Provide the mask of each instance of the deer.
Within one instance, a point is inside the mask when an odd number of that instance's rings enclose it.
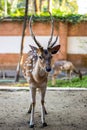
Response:
[[[80,80],[82,79],[82,74],[79,69],[78,72],[76,68],[74,65],[71,61],[63,60],[59,60],[61,61],[56,61],[52,66],[53,70],[52,79],[52,85],[55,85],[56,80],[55,82],[55,80],[58,75],[63,71],[65,71],[67,74],[68,79],[71,80],[71,75],[73,72],[79,76]]]
[[[47,49],[43,49],[45,48],[40,44],[42,43],[38,42],[32,28],[33,14],[30,18],[29,26],[30,32],[30,34],[32,38],[37,46],[30,45],[31,50],[28,53],[28,55],[23,65],[23,73],[25,78],[29,84],[30,92],[31,102],[28,112],[29,113],[31,114],[30,118],[29,125],[30,128],[34,128],[35,125],[34,120],[34,116],[36,101],[36,91],[38,88],[41,96],[41,117],[42,127],[46,127],[47,125],[46,121],[45,120],[45,114],[47,114],[47,113],[44,103],[47,87],[48,75],[51,70],[52,64],[51,66],[52,60],[54,58],[52,58],[54,54],[55,54],[59,51],[60,47],[60,44],[56,45],[54,44],[56,44],[58,39],[58,34],[56,37],[54,41],[55,42],[52,42],[54,29],[54,20],[50,12],[48,13],[50,13],[51,23],[51,32],[50,37],[47,44]]]

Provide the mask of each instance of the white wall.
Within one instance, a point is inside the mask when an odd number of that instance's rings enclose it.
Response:
[[[21,36],[0,36],[0,53],[19,53],[20,51],[21,40]],[[87,54],[87,37],[68,37],[67,52],[69,54]],[[29,50],[29,44],[36,46],[34,42],[31,37],[27,36],[25,37],[24,46],[24,53],[27,53]],[[49,36],[38,36],[36,37],[37,39],[44,47],[45,48],[47,47],[47,43],[49,39]],[[56,37],[54,37],[53,42],[55,38]],[[58,42],[57,43],[58,45]]]
[[[19,53],[20,52],[21,40],[21,36],[0,36],[0,53]],[[29,50],[29,44],[36,46],[36,45],[30,36],[26,36],[24,42],[24,53],[27,53]],[[36,37],[39,42],[40,42],[45,49],[47,47],[47,43],[49,39],[49,36],[38,36]],[[54,42],[55,38],[55,36],[53,39]],[[58,45],[58,42],[57,43]]]
[[[68,37],[67,51],[68,54],[87,54],[87,37]]]

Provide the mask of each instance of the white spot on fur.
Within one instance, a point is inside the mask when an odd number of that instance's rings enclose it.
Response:
[[[27,66],[32,66],[32,64],[27,64]]]

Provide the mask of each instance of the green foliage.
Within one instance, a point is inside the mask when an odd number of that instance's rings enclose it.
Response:
[[[55,16],[53,13],[53,16],[55,20],[55,21],[59,21],[67,23],[71,23],[74,24],[79,23],[83,21],[87,21],[87,15],[73,14],[69,14],[65,15],[61,12],[62,13],[57,13]],[[18,11],[20,10],[16,10],[14,14],[13,12],[9,17],[5,17],[5,19],[9,19],[8,18],[14,21],[14,20],[19,21],[23,21],[24,17],[24,13],[20,13],[24,10]],[[48,13],[41,13],[38,15],[39,14],[35,14],[33,19],[35,20],[33,21],[38,21],[45,22],[50,21],[50,17]],[[28,15],[28,19],[29,19],[31,15]],[[1,20],[3,20],[1,16],[0,19]]]
[[[83,19],[85,16],[78,14],[65,14],[64,16],[64,13],[60,13],[62,14],[58,16],[59,15],[54,15],[55,19],[59,21],[65,22],[69,22],[75,24],[76,23],[78,23],[85,20]]]
[[[13,8],[10,14],[11,17],[19,17],[24,16],[25,10],[24,5],[25,7],[25,2],[23,1],[19,1],[16,6],[16,7]]]
[[[83,15],[77,14],[78,7],[76,1],[77,0],[71,0],[73,1],[67,0],[52,0],[52,14],[55,20],[56,21],[69,22],[74,24],[82,21],[87,21],[87,15]],[[5,2],[2,0],[1,0],[0,13],[0,20],[8,18],[14,20],[22,20],[24,19],[25,7],[25,0],[17,0],[19,1],[14,4],[12,6],[11,3],[7,2],[7,8],[8,6],[7,12],[7,16],[5,16],[4,11],[5,6]],[[48,9],[46,9],[47,7],[47,1],[43,7],[43,10],[44,12],[40,12],[40,14],[35,13],[34,21],[43,21],[41,22],[49,21],[50,19],[49,13],[45,12]],[[32,12],[28,12],[28,17],[29,19]],[[32,5],[30,4],[29,4],[30,6]],[[32,8],[34,7],[29,7]]]
[[[72,0],[52,0],[52,4],[53,6],[52,11],[53,9],[58,10],[59,9],[61,11],[65,13],[63,14],[70,14],[68,13],[72,14],[74,13],[74,14],[78,13],[78,8],[77,1],[75,0],[70,1]]]
[[[24,9],[22,8],[18,8],[20,9],[16,9],[14,12],[10,13],[10,17],[19,17],[24,16]]]
[[[0,8],[0,15],[1,17],[5,17],[5,1],[1,1],[0,5],[1,3]],[[7,15],[9,15],[11,11],[10,8],[11,10],[11,5],[7,0]]]
[[[77,77],[76,77],[72,79],[70,80],[72,81],[68,80],[64,80],[56,79],[56,82],[55,87],[73,87],[78,88],[78,87],[81,88],[87,88],[87,76],[83,76],[83,79],[81,80]],[[49,80],[48,85],[49,87],[53,87],[55,86],[52,86],[51,80]]]

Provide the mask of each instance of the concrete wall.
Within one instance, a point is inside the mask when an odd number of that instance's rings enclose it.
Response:
[[[62,23],[61,22],[59,23],[55,23],[54,36],[58,34],[59,38],[57,44],[61,44],[61,48],[60,53],[54,56],[54,61],[60,59],[64,59],[72,61],[76,66],[81,67],[86,67],[87,65],[87,22],[80,23],[75,25]],[[5,21],[0,23],[0,67],[3,68],[3,67],[8,68],[9,66],[12,67],[12,66],[14,67],[17,65],[19,57],[20,48],[21,42],[21,38],[23,26],[23,23],[21,22],[13,22]],[[46,47],[47,46],[47,42],[49,38],[50,34],[51,27],[49,22],[45,23],[41,23],[35,22],[33,26],[33,29],[37,39],[39,40],[41,44]],[[27,53],[29,49],[29,44],[33,44],[35,45],[29,33],[29,25],[27,24],[25,41],[24,52],[25,53]]]

